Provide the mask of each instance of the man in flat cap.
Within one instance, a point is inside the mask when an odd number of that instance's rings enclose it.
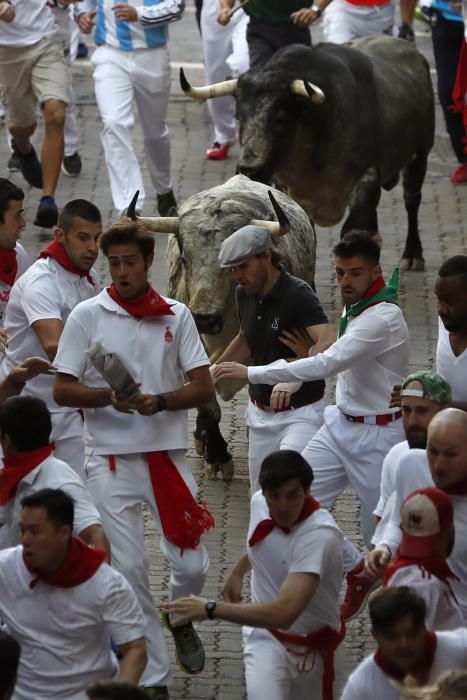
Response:
[[[279,359],[295,358],[297,344],[302,346],[304,357],[312,345],[312,354],[325,350],[334,340],[334,334],[315,293],[307,283],[290,275],[280,263],[281,257],[268,230],[258,226],[248,225],[235,232],[223,242],[219,255],[220,267],[230,269],[237,283],[236,301],[241,329],[219,359],[219,363],[227,361],[246,362],[252,365],[264,365]],[[272,387],[264,384],[249,384],[250,399],[247,412],[247,421],[249,428],[249,469],[252,496],[259,487],[258,479],[262,461],[270,452],[282,449],[301,451],[321,425],[325,401],[324,397],[325,381],[305,381],[292,397],[290,404],[282,409],[274,409],[269,405]],[[218,375],[218,368],[216,364],[211,370],[215,381]]]

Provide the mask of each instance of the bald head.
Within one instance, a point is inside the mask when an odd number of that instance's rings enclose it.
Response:
[[[428,432],[427,455],[433,480],[437,487],[448,491],[452,487],[460,487],[467,483],[467,413],[455,408],[447,408],[437,413],[429,424]]]

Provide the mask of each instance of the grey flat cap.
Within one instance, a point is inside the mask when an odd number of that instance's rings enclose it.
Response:
[[[251,256],[262,253],[273,248],[273,241],[270,232],[266,229],[262,227],[253,225],[248,225],[241,228],[229,236],[221,245],[219,256],[220,266],[223,268],[235,266],[242,263]]]

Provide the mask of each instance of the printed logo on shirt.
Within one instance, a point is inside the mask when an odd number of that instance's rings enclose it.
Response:
[[[164,337],[166,343],[170,343],[173,342],[174,338],[169,325],[166,329]]]
[[[275,317],[273,323],[271,324],[271,328],[276,331],[279,330],[279,317]]]

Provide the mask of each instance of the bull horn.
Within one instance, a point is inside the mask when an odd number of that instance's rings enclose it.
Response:
[[[234,95],[237,89],[238,79],[227,80],[215,84],[202,87],[192,87],[186,78],[182,67],[180,70],[180,85],[183,92],[194,99],[201,100],[229,95]]]
[[[278,220],[279,221],[259,220],[252,220],[250,224],[266,228],[271,234],[271,235],[276,237],[284,235],[290,231],[291,225],[288,217],[277,201],[272,192],[273,191],[268,190],[268,194]]]
[[[291,89],[293,93],[299,95],[307,97],[315,104],[322,104],[325,100],[325,95],[321,89],[316,85],[308,81],[302,80],[293,80],[291,84]]]
[[[179,217],[146,217],[138,216],[136,212],[136,206],[139,195],[139,191],[136,192],[131,202],[126,211],[126,216],[133,221],[136,221],[155,232],[164,233],[172,233],[177,234],[179,231]]]

